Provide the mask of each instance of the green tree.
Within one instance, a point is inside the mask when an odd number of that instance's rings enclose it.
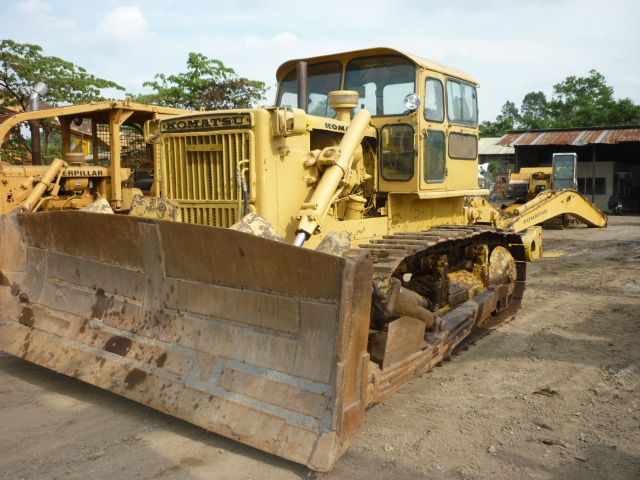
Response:
[[[23,44],[3,39],[0,43],[0,105],[4,107],[14,107],[26,111],[29,106],[29,97],[35,84],[40,81],[44,82],[48,88],[46,99],[47,103],[55,105],[59,103],[84,103],[103,99],[101,93],[103,89],[111,88],[124,91],[123,87],[114,82],[91,75],[85,69],[70,62],[57,57],[44,55],[42,47],[32,44]],[[3,157],[15,159],[15,152],[30,152],[30,143],[22,136],[19,126],[12,130],[13,141],[3,145]],[[49,135],[56,128],[51,119],[41,123],[45,133],[43,156],[47,156]],[[35,123],[31,130],[38,132],[37,127]]]
[[[554,86],[554,94],[550,104],[551,110],[551,122],[554,127],[561,128],[603,125],[607,123],[609,109],[615,104],[613,88],[607,85],[605,77],[595,70],[591,70],[588,76],[584,77],[570,76]]]
[[[523,99],[520,110],[520,122],[518,126],[519,128],[530,129],[542,129],[549,126],[549,120],[550,106],[544,93],[540,91],[536,92],[529,92]]]
[[[588,127],[611,125],[627,125],[640,123],[640,105],[635,104],[630,98],[615,99],[613,88],[607,84],[605,76],[592,69],[586,77],[570,76],[554,86],[552,98],[548,100],[542,91],[530,92],[524,96],[519,112],[513,102],[507,101],[495,121],[485,121],[480,124],[481,136],[498,136],[514,129],[532,129]]]
[[[553,97],[550,103],[550,126],[557,128],[585,127],[612,125],[637,124],[640,120],[640,105],[636,105],[631,99],[614,99],[614,89],[608,85],[604,76],[595,70],[591,70],[588,76],[583,77],[569,76],[563,81],[555,85]]]
[[[626,98],[624,99],[619,99],[609,110],[607,124],[611,125],[640,124],[640,105],[635,104],[631,99]]]
[[[103,99],[100,92],[104,89],[112,88],[124,91],[123,87],[114,82],[90,75],[84,68],[57,57],[44,55],[41,47],[37,45],[17,43],[11,40],[1,40],[0,45],[0,102],[5,106],[20,106],[24,111],[28,109],[29,97],[35,84],[40,81],[44,82],[49,88],[46,98],[48,103],[79,103],[95,101]]]
[[[233,69],[225,66],[221,61],[209,58],[202,54],[191,52],[187,60],[187,71],[174,75],[156,74],[153,81],[145,82],[144,86],[151,87],[156,93],[140,95],[136,97],[137,101],[175,107],[191,109],[215,109],[248,108],[263,100],[266,92],[266,85],[262,82],[248,79],[237,75]]]
[[[509,131],[516,128],[521,120],[520,114],[515,104],[508,100],[501,108],[501,113],[496,118],[495,122],[487,121],[480,123],[480,133],[482,137],[494,137],[503,135]]]

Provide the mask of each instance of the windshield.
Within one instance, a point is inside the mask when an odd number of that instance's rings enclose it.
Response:
[[[353,59],[347,65],[345,89],[358,91],[359,95],[358,107],[354,110],[367,109],[373,116],[386,115],[399,115],[407,113],[404,104],[406,94],[415,93],[415,65],[405,57],[388,55]],[[341,65],[338,61],[308,65],[308,85],[309,99],[308,114],[331,117],[335,116],[335,111],[328,107],[328,92],[341,89]],[[297,73],[295,69],[288,73],[280,83],[276,105],[297,107]]]
[[[314,115],[329,117],[333,117],[336,112],[328,107],[328,93],[336,90],[340,90],[341,80],[341,65],[338,61],[329,63],[313,64],[308,66],[307,77],[309,97],[308,106],[308,113]],[[297,73],[295,69],[286,75],[280,86],[278,97],[277,105],[284,106],[297,107],[298,104],[297,99],[298,90],[297,79]]]
[[[566,188],[575,189],[576,187],[574,180],[575,176],[575,168],[576,156],[573,154],[554,154],[552,159],[553,171],[553,189],[564,189]]]
[[[566,155],[554,155],[553,159],[553,163],[554,177],[561,180],[573,180],[574,176],[574,169],[575,157],[571,154]]]
[[[377,56],[355,59],[349,62],[347,66],[345,90],[356,90],[359,94],[359,106],[356,111],[363,108],[369,111],[373,116],[386,115],[399,115],[405,113],[404,99],[406,95],[415,92],[415,66],[410,60],[399,56]]]

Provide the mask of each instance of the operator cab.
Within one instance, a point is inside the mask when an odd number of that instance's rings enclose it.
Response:
[[[340,89],[358,92],[358,101],[353,113],[365,108],[372,116],[372,123],[378,130],[378,157],[380,161],[377,173],[378,191],[412,193],[418,193],[422,199],[488,193],[479,189],[477,175],[478,112],[476,91],[477,81],[458,70],[389,48],[377,48],[305,59],[307,66],[307,114],[335,119],[336,112],[329,107],[329,93]],[[278,85],[276,105],[294,107],[298,105],[297,59],[282,64],[277,73]]]
[[[552,157],[552,182],[554,190],[569,189],[577,190],[577,180],[576,176],[577,164],[577,154],[573,152],[567,153],[554,153]]]

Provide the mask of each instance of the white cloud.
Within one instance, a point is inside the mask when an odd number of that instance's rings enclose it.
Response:
[[[154,35],[149,29],[148,22],[137,5],[128,7],[117,7],[107,13],[96,29],[97,33],[102,36],[109,38],[118,42],[142,41],[151,39]]]
[[[245,37],[245,42],[246,46],[253,48],[263,48],[267,46],[267,42],[266,42],[258,37],[253,35],[252,35]]]
[[[57,17],[49,14],[52,8],[50,4],[40,0],[24,0],[14,5],[13,9],[24,21],[23,27],[31,27],[37,29],[45,29],[49,31],[69,30],[74,29],[76,25],[74,21],[70,19]]]
[[[155,0],[109,0],[102,2],[82,2],[39,0],[0,0],[4,38],[42,45],[46,53],[68,59],[83,66],[96,75],[112,79],[136,92],[141,90],[140,79],[151,80],[156,72],[172,73],[183,71],[188,52],[197,51],[222,61],[243,76],[275,84],[274,71],[282,61],[376,46],[388,46],[419,55],[466,71],[480,81],[481,120],[493,119],[507,99],[519,105],[526,92],[541,90],[550,96],[553,85],[569,75],[585,75],[592,67],[604,74],[618,97],[630,97],[640,103],[640,38],[635,27],[640,14],[639,0],[614,0],[604,10],[599,0],[487,0],[483,2],[460,0],[452,7],[448,2],[420,2],[416,0],[374,0],[362,1],[326,0],[321,9],[326,12],[340,10],[342,17],[350,19],[349,29],[339,22],[329,22],[307,3],[290,0],[250,1],[240,7],[234,2],[216,2],[216,8],[204,8],[202,0],[183,0],[179,2],[159,2]]]
[[[29,15],[37,15],[45,13],[50,11],[51,9],[50,5],[40,0],[25,0],[17,4],[17,10],[22,13]]]
[[[252,48],[276,48],[289,50],[296,47],[300,44],[300,39],[295,34],[285,31],[267,39],[263,39],[257,36],[253,35],[245,37],[245,45]]]
[[[299,42],[299,38],[294,34],[286,31],[280,33],[271,39],[271,44],[276,47],[281,48],[285,48],[287,49],[295,47]]]

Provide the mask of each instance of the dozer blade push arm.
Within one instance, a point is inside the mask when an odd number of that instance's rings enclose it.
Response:
[[[339,154],[336,162],[325,170],[309,202],[303,204],[300,213],[300,221],[295,242],[295,246],[302,246],[307,239],[314,233],[330,206],[343,181],[350,173],[354,154],[361,143],[369,124],[371,117],[369,112],[363,109],[355,115],[339,145]]]
[[[52,183],[60,176],[63,170],[67,165],[62,159],[54,159],[51,164],[42,177],[35,185],[28,197],[22,202],[21,206],[23,210],[30,211],[36,211],[40,201],[45,193],[53,187]]]
[[[594,227],[607,227],[607,217],[599,208],[578,192],[570,189],[563,190],[542,192],[534,199],[515,209],[503,214],[497,219],[496,224],[499,228],[509,229],[515,232],[520,232],[532,226],[540,224],[547,220],[563,214],[569,214],[577,218],[587,225]]]

